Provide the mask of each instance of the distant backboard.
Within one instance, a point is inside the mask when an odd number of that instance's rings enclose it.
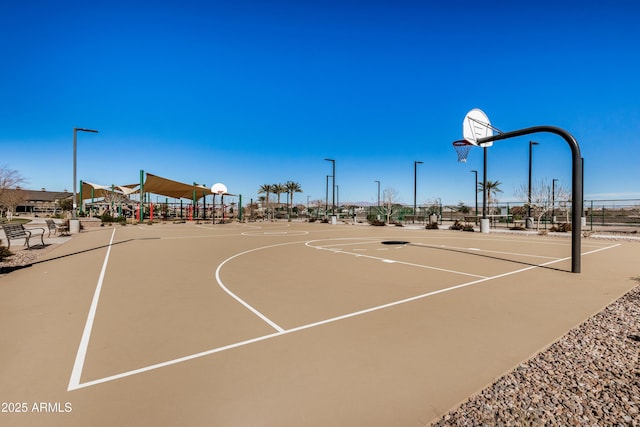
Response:
[[[487,116],[482,110],[476,108],[468,112],[463,121],[463,138],[472,144],[478,146],[478,139],[493,136],[493,129]],[[492,146],[492,141],[479,146],[488,147]]]
[[[224,184],[220,183],[215,183],[211,188],[211,192],[215,194],[222,195],[226,194],[227,192],[227,188]]]

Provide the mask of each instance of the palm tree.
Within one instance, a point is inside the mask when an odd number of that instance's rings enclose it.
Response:
[[[270,184],[265,184],[261,185],[258,191],[258,194],[266,194],[265,203],[267,220],[269,217],[268,213],[270,212],[268,211],[269,205],[269,199],[270,193],[274,192],[273,191],[273,186]]]
[[[288,181],[285,185],[285,187],[289,195],[290,195],[289,200],[290,205],[289,210],[290,211],[291,211],[293,204],[293,194],[297,192],[302,194],[303,190],[301,188],[299,183],[291,181]]]
[[[486,184],[487,192],[487,206],[490,210],[492,203],[492,195],[494,199],[497,197],[498,193],[502,193],[502,191],[499,187],[502,183],[498,181],[493,181],[487,180]],[[478,182],[478,192],[480,193],[484,191],[484,187],[483,182]]]
[[[276,194],[277,196],[277,205],[276,209],[280,208],[281,202],[281,194],[288,192],[286,186],[280,183],[277,184],[273,184],[272,187],[272,192]]]

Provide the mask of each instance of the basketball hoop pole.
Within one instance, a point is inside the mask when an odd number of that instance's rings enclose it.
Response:
[[[481,148],[484,143],[507,139],[537,133],[552,133],[560,136],[569,144],[572,154],[572,257],[572,273],[581,273],[581,217],[583,209],[583,173],[581,152],[578,143],[572,135],[563,129],[553,126],[535,126],[529,128],[497,134],[476,140],[478,144]]]

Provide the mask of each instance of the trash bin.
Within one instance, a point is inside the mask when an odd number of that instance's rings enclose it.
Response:
[[[69,220],[69,230],[70,234],[76,234],[80,232],[80,221],[77,219],[73,219]]]
[[[490,231],[490,221],[488,218],[484,218],[480,220],[480,225],[481,233],[489,233]]]

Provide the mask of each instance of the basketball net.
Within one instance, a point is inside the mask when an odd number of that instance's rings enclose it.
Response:
[[[458,162],[466,163],[468,155],[470,151],[473,146],[473,144],[465,140],[453,141],[453,146],[457,154]]]

